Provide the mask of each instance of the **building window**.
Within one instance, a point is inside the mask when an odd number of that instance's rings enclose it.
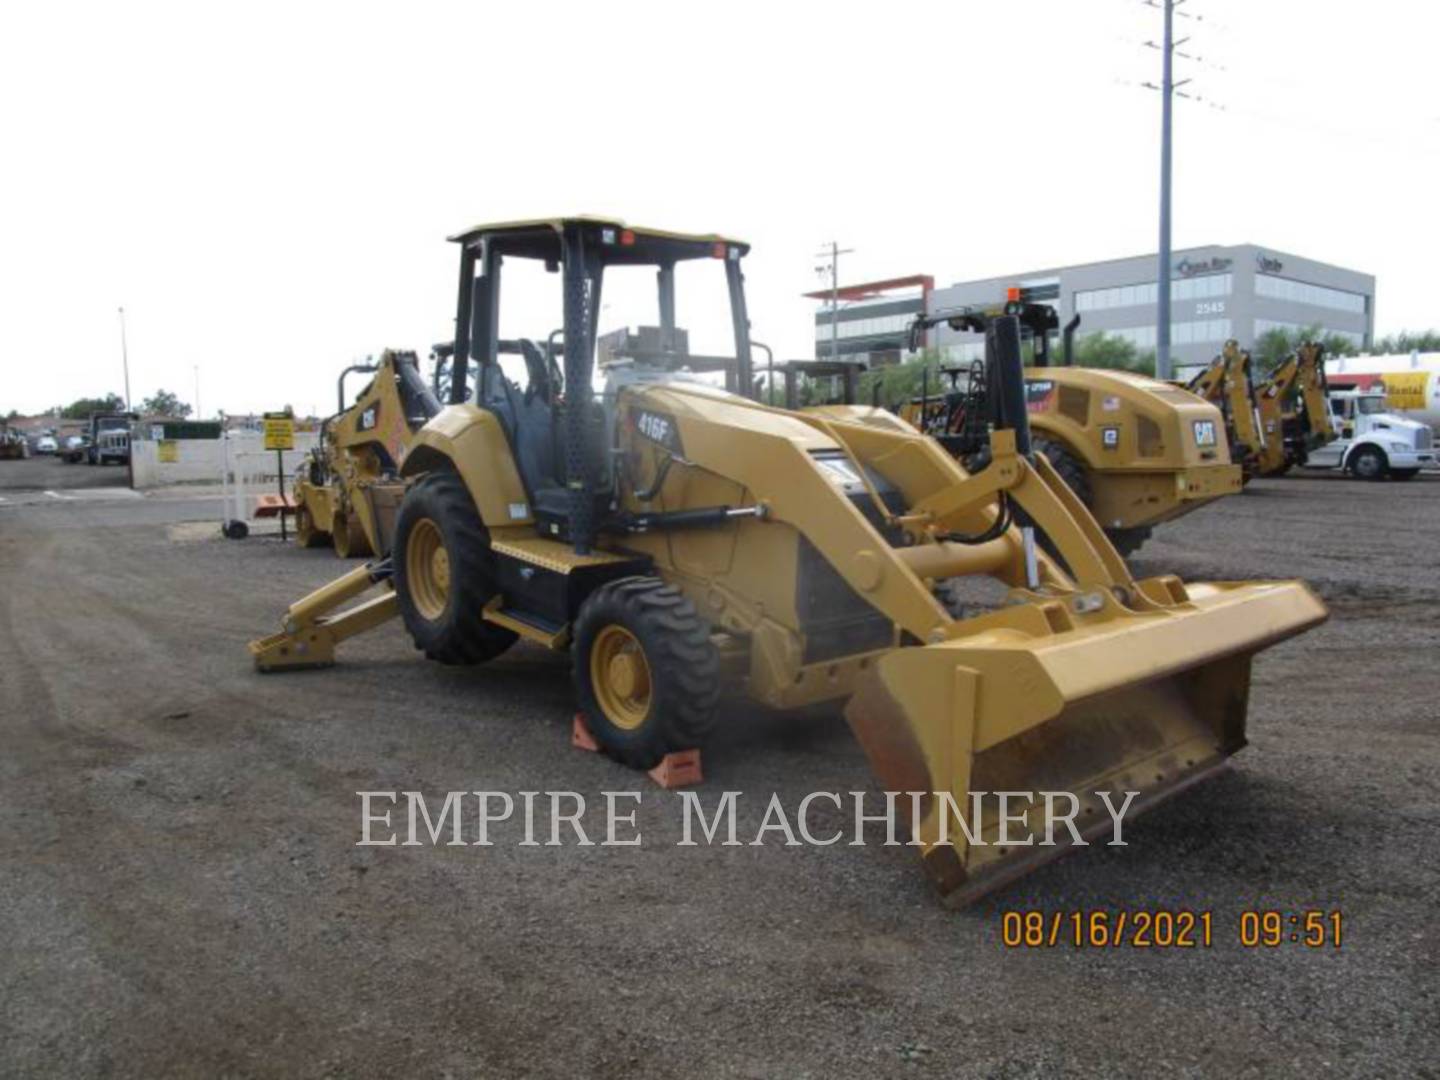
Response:
[[[848,338],[887,335],[903,335],[913,320],[914,314],[901,314],[864,319],[856,319],[842,320],[838,322],[838,337],[842,339]],[[828,341],[831,336],[831,327],[828,317],[822,322],[818,323],[816,329],[817,341]]]
[[[1226,296],[1231,293],[1233,285],[1233,275],[1229,273],[1221,273],[1182,279],[1172,281],[1171,290],[1172,300],[1182,300],[1203,299]]]
[[[1211,342],[1222,342],[1232,336],[1232,322],[1226,318],[1171,323],[1171,344],[1184,345]],[[1156,328],[1153,324],[1148,326],[1095,331],[1123,338],[1140,350],[1154,349],[1157,344]]]
[[[1298,334],[1312,329],[1312,327],[1291,322],[1256,318],[1254,322],[1254,335],[1257,340],[1270,330],[1280,330],[1290,334]],[[1364,339],[1361,333],[1321,326],[1320,331],[1322,335],[1333,334],[1347,339],[1357,348],[1364,348]]]
[[[1150,282],[1101,289],[1077,291],[1074,295],[1076,312],[1155,304],[1158,299],[1158,282]],[[1227,296],[1233,289],[1233,274],[1221,273],[1171,281],[1171,301],[1202,299]]]
[[[1360,294],[1266,274],[1257,274],[1255,280],[1256,295],[1340,311],[1361,314],[1365,312],[1366,296]]]

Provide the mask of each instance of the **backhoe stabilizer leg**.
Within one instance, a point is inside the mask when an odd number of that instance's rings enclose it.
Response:
[[[264,672],[297,668],[325,667],[334,664],[336,645],[395,617],[399,612],[397,597],[387,585],[384,593],[337,614],[330,614],[343,604],[377,584],[388,582],[392,568],[387,560],[358,568],[301,599],[289,608],[282,622],[283,631],[250,642],[248,647],[257,669]]]

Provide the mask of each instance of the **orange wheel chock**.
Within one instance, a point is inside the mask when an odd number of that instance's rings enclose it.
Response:
[[[699,749],[687,749],[666,754],[657,765],[647,771],[647,775],[661,788],[671,789],[699,784],[704,780],[701,765],[701,753]],[[571,739],[572,747],[598,753],[599,748],[581,713],[577,712],[574,716]]]

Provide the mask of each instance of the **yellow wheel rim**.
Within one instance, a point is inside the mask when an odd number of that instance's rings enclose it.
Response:
[[[613,624],[603,627],[596,638],[590,652],[590,675],[597,702],[610,722],[623,730],[634,730],[644,722],[650,710],[652,693],[650,669],[639,641],[624,627]]]
[[[410,532],[406,550],[406,572],[408,590],[415,607],[424,619],[434,621],[442,616],[448,603],[450,586],[450,562],[440,529],[431,519],[425,518],[417,522]]]

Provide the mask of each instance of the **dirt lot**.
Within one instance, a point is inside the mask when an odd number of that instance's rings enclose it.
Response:
[[[420,661],[397,625],[350,643],[340,668],[265,678],[251,672],[244,642],[274,627],[283,605],[342,569],[334,555],[264,540],[220,541],[216,505],[201,498],[45,497],[51,481],[19,490],[45,462],[0,463],[0,815],[0,1076],[341,1075],[691,1076],[1440,1075],[1440,858],[1440,579],[1435,572],[1440,480],[1368,485],[1323,476],[1266,482],[1163,530],[1138,558],[1139,572],[1176,571],[1187,578],[1306,577],[1331,604],[1332,622],[1258,659],[1247,749],[1229,773],[1126,827],[1127,848],[1090,848],[959,914],[941,909],[905,848],[679,847],[679,799],[568,743],[571,701],[565,660],[522,646],[487,668],[447,669]],[[576,790],[603,808],[602,791],[644,789],[640,847],[519,847],[517,830],[497,829],[497,846],[359,848],[359,790]],[[705,754],[706,791],[741,790],[741,838],[752,837],[773,790],[792,808],[807,791],[859,791],[871,785],[860,750],[836,717],[778,718],[734,705]],[[1000,938],[1004,911],[1184,908],[1214,912],[1211,949],[1005,949]],[[1343,911],[1342,947],[1243,949],[1236,938],[1241,910]]]
[[[114,464],[92,466],[84,463],[68,464],[56,456],[44,455],[16,461],[0,461],[0,497],[9,496],[13,493],[43,491],[65,492],[76,489],[110,489],[129,486],[129,468]]]

